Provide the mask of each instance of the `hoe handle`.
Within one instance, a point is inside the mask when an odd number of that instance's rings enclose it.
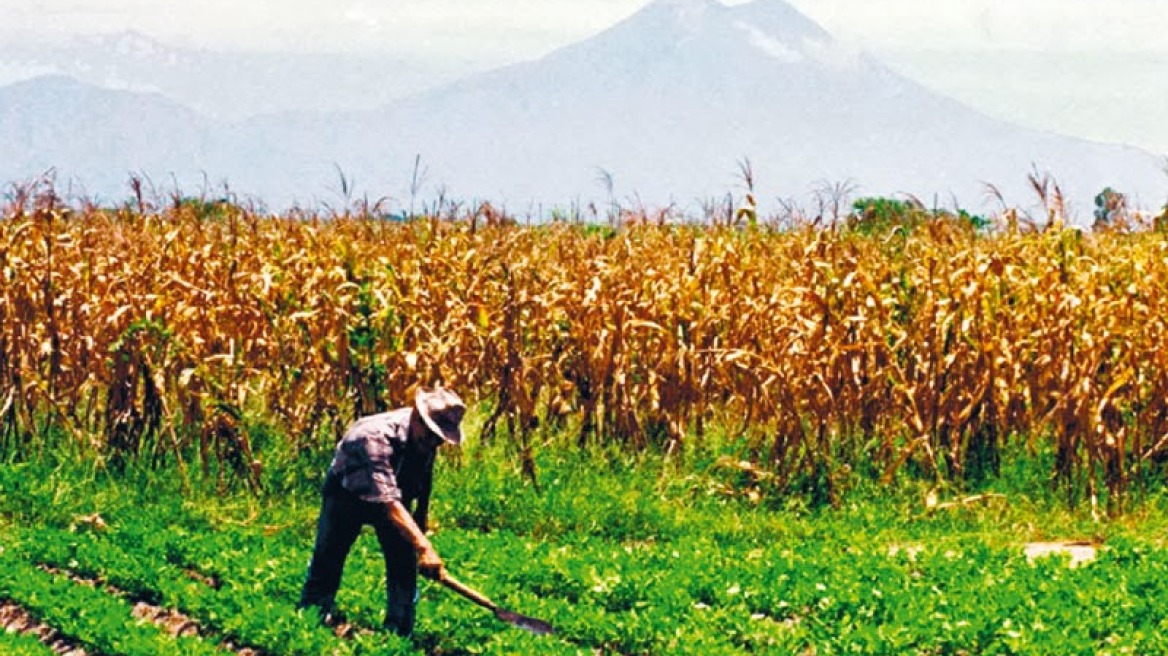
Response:
[[[444,571],[439,580],[440,583],[477,604],[495,612],[499,611],[499,606],[494,602],[483,594],[461,582]]]

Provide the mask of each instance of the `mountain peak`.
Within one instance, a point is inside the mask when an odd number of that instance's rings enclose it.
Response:
[[[654,0],[631,17],[627,22],[635,24],[645,24],[660,29],[675,29],[680,28],[687,32],[700,31],[702,25],[728,10],[726,6],[715,0]]]
[[[783,0],[755,0],[730,8],[735,20],[750,22],[765,32],[774,35],[781,35],[786,40],[799,39],[824,43],[832,41],[832,36],[814,21]]]
[[[629,19],[634,22],[655,22],[670,27],[680,26],[695,29],[729,20],[752,23],[767,33],[819,41],[831,41],[831,36],[817,24],[784,0],[757,0],[728,7],[717,0],[653,0]]]
[[[859,70],[865,66],[862,54],[835,40],[833,36],[816,23],[783,0],[755,0],[749,3],[730,8],[730,20],[746,42],[762,53],[785,63],[798,63],[809,62],[835,70]]]
[[[644,9],[674,11],[678,12],[715,10],[725,6],[715,0],[654,0],[647,5]]]
[[[773,64],[854,72],[864,68],[862,54],[847,49],[816,23],[783,0],[758,0],[729,6],[715,0],[654,0],[633,15],[596,38],[567,49],[573,53],[588,52],[582,58],[591,61],[610,61],[614,67],[627,68],[635,61],[654,65],[679,59],[704,61],[698,65],[738,71],[756,69],[758,59]]]

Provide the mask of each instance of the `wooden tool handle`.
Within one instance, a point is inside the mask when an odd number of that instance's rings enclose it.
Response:
[[[495,612],[499,611],[499,606],[483,594],[459,581],[444,571],[439,581],[445,586],[481,606]]]

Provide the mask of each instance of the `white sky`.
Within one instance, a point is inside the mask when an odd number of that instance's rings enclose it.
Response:
[[[70,33],[134,29],[175,44],[237,49],[358,50],[409,50],[429,54],[496,58],[532,57],[605,28],[646,4],[646,0],[1,0],[0,5],[0,38],[58,36]],[[1168,51],[1168,11],[1163,0],[790,0],[792,4],[837,36],[873,50],[914,48]]]
[[[999,117],[1037,127],[1100,140],[1129,143],[1163,154],[1168,149],[1168,86],[1168,0],[788,0],[793,5],[842,40],[869,51],[923,83]],[[647,4],[648,0],[0,0],[0,52],[6,41],[59,40],[73,34],[136,30],[172,45],[234,50],[361,51],[402,52],[415,56],[475,61],[475,69],[535,57],[606,28]]]

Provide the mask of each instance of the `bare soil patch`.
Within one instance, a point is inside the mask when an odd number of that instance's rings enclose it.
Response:
[[[1030,561],[1054,554],[1066,554],[1070,557],[1069,567],[1077,567],[1092,562],[1097,556],[1099,546],[1089,541],[1059,541],[1054,542],[1032,542],[1024,544],[1024,552]]]
[[[22,607],[12,602],[0,600],[0,629],[6,632],[33,635],[55,652],[64,656],[88,656],[87,652],[76,643],[61,634],[55,629],[39,621]]]

